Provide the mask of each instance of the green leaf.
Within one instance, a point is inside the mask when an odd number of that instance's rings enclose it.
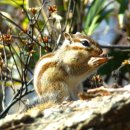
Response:
[[[7,5],[11,5],[15,7],[19,7],[19,6],[24,4],[24,6],[26,4],[26,0],[24,0],[24,2],[23,4],[23,0],[16,0],[18,1],[14,0],[0,0],[0,6],[2,4]]]
[[[120,5],[119,13],[125,13],[123,12],[127,9],[129,1],[130,0],[116,0]]]
[[[95,16],[99,13],[102,8],[103,4],[104,4],[105,0],[97,0],[93,1],[91,5],[89,11],[88,9],[88,13],[85,21],[85,32],[88,31],[89,28]]]
[[[91,35],[94,30],[98,27],[99,23],[101,23],[102,20],[106,20],[109,15],[113,10],[112,8],[108,9],[107,9],[109,5],[113,3],[113,1],[112,1],[108,3],[107,4],[107,5],[104,4],[105,0],[104,1],[100,0],[96,0],[94,1],[93,1],[91,5],[89,11],[88,9],[88,13],[85,20],[85,27],[84,32],[90,35]]]

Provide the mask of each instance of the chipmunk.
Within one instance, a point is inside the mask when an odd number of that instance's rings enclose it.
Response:
[[[65,39],[63,43],[57,50],[57,51],[49,53],[41,57],[37,63],[35,67],[34,74],[34,86],[35,90],[39,97],[48,102],[60,103],[66,100],[77,100],[78,98],[78,93],[83,92],[83,88],[80,84],[89,76],[103,64],[107,62],[108,58],[99,56],[102,52],[102,50],[99,46],[98,43],[87,36],[78,32],[75,34],[64,33],[64,35]]]

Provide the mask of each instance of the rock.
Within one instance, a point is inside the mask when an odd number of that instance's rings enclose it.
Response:
[[[92,97],[84,100],[73,101],[69,102],[64,102],[60,105],[56,105],[48,109],[46,109],[40,112],[34,116],[34,113],[26,113],[10,115],[5,117],[4,119],[0,120],[0,130],[9,130],[7,129],[16,130],[22,129],[27,130],[66,130],[64,129],[70,130],[68,129],[75,130],[85,130],[89,129],[94,130],[126,130],[130,129],[130,91],[125,89],[125,91],[122,91],[119,89],[113,89],[113,91],[107,91],[110,93],[106,94],[106,90],[104,95],[99,93],[104,93],[104,91],[98,90],[98,94],[98,95]],[[91,90],[90,92],[85,94],[90,94]]]

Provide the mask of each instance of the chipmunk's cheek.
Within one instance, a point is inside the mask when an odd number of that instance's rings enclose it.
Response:
[[[95,55],[98,56],[101,54],[102,54],[103,50],[101,48],[97,48],[95,51]]]
[[[99,56],[101,53],[102,55],[102,51],[103,52],[101,48],[95,48],[89,47],[91,48],[87,48],[89,52],[91,55],[92,56]]]

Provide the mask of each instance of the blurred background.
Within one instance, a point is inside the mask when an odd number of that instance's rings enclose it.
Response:
[[[123,87],[130,83],[130,17],[130,0],[33,0],[0,0],[0,89],[0,110],[1,112],[0,117],[3,117],[9,113],[13,113],[22,109],[27,105],[24,105],[28,102],[29,98],[34,99],[33,80],[33,70],[36,63],[38,59],[42,55],[52,51],[56,50],[59,45],[62,44],[63,39],[63,33],[66,32],[72,33],[81,32],[88,35],[94,39],[99,43],[103,50],[104,55],[113,57],[109,62],[100,68],[94,76],[92,76],[84,82],[84,86],[85,90],[89,88],[93,88],[102,86],[107,87]]]

